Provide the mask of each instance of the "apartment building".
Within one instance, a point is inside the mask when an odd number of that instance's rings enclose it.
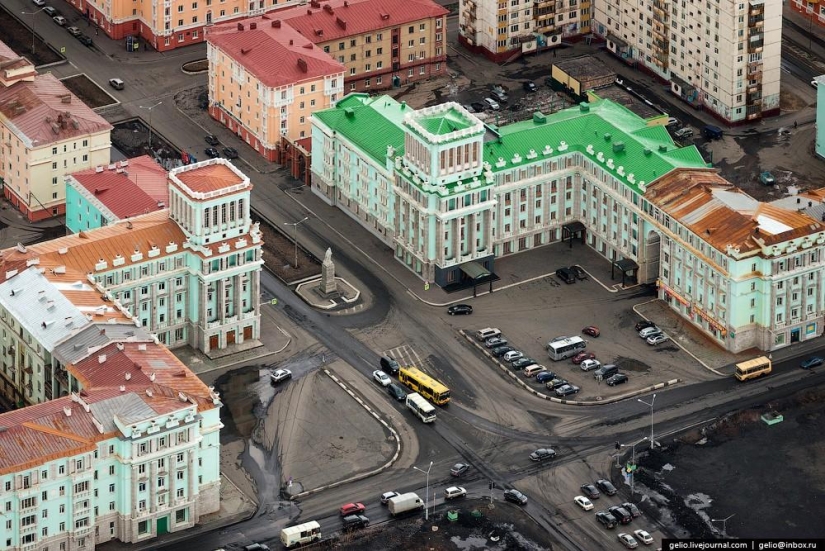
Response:
[[[287,148],[310,136],[309,116],[314,110],[328,108],[343,95],[345,73],[343,64],[336,61],[300,33],[280,20],[273,20],[263,17],[247,19],[241,23],[211,27],[207,32],[207,56],[210,64],[209,79],[210,115],[242,137],[252,148],[271,161],[281,162]]]
[[[151,338],[114,342],[95,348],[86,348],[87,339],[70,339],[66,342],[75,349],[75,360],[66,367],[65,375],[78,390],[56,399],[0,415],[0,448],[0,506],[2,510],[0,545],[8,551],[48,550],[93,550],[97,544],[116,539],[126,543],[142,542],[165,533],[192,528],[202,516],[220,509],[220,398],[164,347]],[[38,271],[34,266],[19,275]]]
[[[108,225],[113,222],[166,208],[168,204],[168,172],[146,154],[142,156],[88,169],[68,175],[65,180],[66,190],[66,227],[71,234]]]
[[[593,29],[594,33],[605,38],[610,51],[629,62],[639,64],[659,77],[668,81],[672,92],[694,107],[706,109],[720,119],[731,124],[742,123],[779,113],[782,12],[782,3],[759,0],[687,0],[683,1],[635,0],[617,3],[606,0],[596,0]]]
[[[312,190],[329,204],[335,205],[394,250],[396,258],[425,281],[447,286],[471,281],[480,273],[495,272],[495,259],[577,236],[638,283],[658,283],[659,297],[719,345],[735,352],[754,347],[770,350],[821,335],[825,301],[825,290],[818,282],[825,251],[825,225],[807,215],[758,202],[710,170],[695,146],[678,147],[659,123],[659,114],[647,120],[606,99],[498,128],[486,126],[456,103],[447,103],[416,111],[390,98],[354,94],[313,116]]]
[[[211,355],[212,351],[256,346],[260,332],[259,307],[262,234],[250,218],[250,181],[227,160],[214,159],[173,169],[168,178],[169,208],[121,220],[107,221],[107,225],[27,247],[21,245],[1,252],[0,275],[9,292],[0,297],[0,321],[4,309],[11,311],[14,302],[20,303],[10,321],[0,323],[10,338],[21,342],[4,350],[3,360],[24,370],[36,368],[35,356],[42,357],[44,366],[52,363],[50,346],[60,343],[59,331],[80,330],[89,322],[110,318],[153,333],[162,344],[171,347],[189,345]],[[37,284],[19,278],[22,271],[36,265],[43,274]],[[32,403],[45,396],[45,387],[25,398]],[[36,335],[44,332],[56,335],[49,346]],[[23,349],[34,348],[30,358],[23,358]]]
[[[523,52],[535,51],[537,47],[559,46],[564,38],[587,34],[591,31],[592,0],[542,0],[538,1],[516,0],[459,0],[459,42],[472,51],[480,53],[497,62],[503,62]]]
[[[9,67],[1,70],[0,87],[0,176],[2,180],[4,197],[32,222],[65,213],[65,194],[64,177],[69,173],[109,162],[111,125],[82,102],[50,73],[38,75],[26,59],[17,56],[3,44],[0,48],[0,56],[8,59]]]

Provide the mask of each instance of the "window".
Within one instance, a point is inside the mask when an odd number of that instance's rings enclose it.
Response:
[[[147,534],[149,530],[148,526],[148,521],[143,520],[145,521],[140,521],[138,525],[138,532],[140,535]]]

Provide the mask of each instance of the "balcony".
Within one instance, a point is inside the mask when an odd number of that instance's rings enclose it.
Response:
[[[762,50],[765,42],[761,39],[756,41],[749,41],[748,46],[748,53],[760,53]]]
[[[555,6],[556,0],[534,0],[534,8],[537,9],[546,8],[550,8],[554,10]]]

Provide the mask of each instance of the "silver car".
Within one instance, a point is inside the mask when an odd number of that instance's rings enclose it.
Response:
[[[491,98],[484,98],[483,102],[488,106],[491,110],[496,111],[500,110],[500,106],[498,102]]]

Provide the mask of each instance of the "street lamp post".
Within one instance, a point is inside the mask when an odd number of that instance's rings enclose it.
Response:
[[[716,523],[721,522],[723,525],[722,535],[725,536],[727,535],[726,528],[726,522],[735,515],[735,513],[724,519],[711,519],[711,522],[715,522]]]
[[[302,223],[309,219],[305,217],[297,222],[293,223],[284,223],[284,225],[293,227],[294,253],[294,268],[297,269],[298,267],[298,255],[297,232],[297,226]]]
[[[32,33],[32,44],[31,51],[33,55],[35,52],[35,19],[34,15],[44,10],[46,8],[44,7],[32,12],[21,12],[22,15],[32,15],[32,21],[31,25]],[[34,62],[34,60],[31,61]]]
[[[157,103],[151,106],[139,106],[140,109],[147,109],[149,112],[149,148],[151,152],[152,146],[152,115],[153,109],[162,104],[162,101],[158,101]]]
[[[425,506],[425,521],[429,520],[428,519],[429,507],[429,477],[430,471],[433,465],[433,461],[432,460],[427,470],[425,471],[415,466],[412,468],[426,475],[426,483]]]
[[[650,407],[651,419],[651,427],[650,438],[651,450],[654,446],[655,442],[654,438],[654,434],[653,427],[654,429],[653,420],[654,404],[656,395],[655,392],[652,396],[650,404],[640,399],[636,400],[641,403]]]
[[[649,439],[645,437],[638,441],[637,441],[632,444],[621,444],[620,447],[622,448],[630,446],[632,449],[632,460],[633,470],[629,473],[631,477],[631,494],[635,496],[635,488],[634,484],[635,480],[635,467],[636,463],[635,458],[635,449],[636,445]]]

